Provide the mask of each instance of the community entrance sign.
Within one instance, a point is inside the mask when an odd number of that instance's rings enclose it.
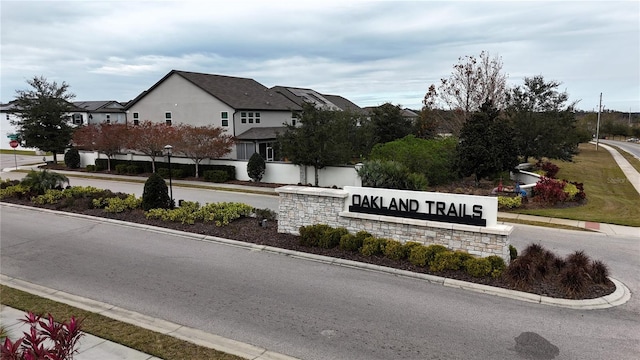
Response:
[[[444,193],[412,191],[347,186],[343,188],[349,194],[347,200],[347,211],[357,213],[363,213],[406,218],[488,227],[494,227],[497,223],[497,198],[493,197],[465,195]]]

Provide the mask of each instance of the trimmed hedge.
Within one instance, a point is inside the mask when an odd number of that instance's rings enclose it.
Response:
[[[138,173],[152,173],[152,165],[151,161],[111,159],[112,169],[117,169],[118,164],[134,165],[138,167]],[[195,177],[195,164],[174,163],[173,160],[171,164],[172,172],[172,177],[178,178],[191,177]],[[199,167],[199,172],[203,175],[205,171],[216,170],[224,171],[227,175],[227,180],[236,180],[236,167],[231,165],[215,165],[201,164]],[[95,167],[96,171],[102,171],[107,169],[107,159],[101,158],[95,160]],[[156,169],[158,172],[160,168],[168,168],[168,164],[164,158],[156,158]],[[176,172],[178,169],[182,171],[182,173]],[[181,175],[178,177],[173,175]]]

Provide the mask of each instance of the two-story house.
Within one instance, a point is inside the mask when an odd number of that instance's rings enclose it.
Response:
[[[107,123],[119,123],[124,124],[127,120],[124,105],[116,101],[77,101],[72,103],[76,107],[70,117],[74,125],[85,125]]]
[[[210,125],[221,127],[238,140],[228,157],[235,159],[249,159],[254,152],[259,152],[268,160],[272,155],[272,143],[275,138],[274,128],[281,128],[283,124],[291,122],[293,112],[300,111],[301,107],[280,94],[267,88],[253,79],[237,77],[172,70],[150,88],[142,93],[126,105],[127,122],[134,125],[140,121],[149,120],[155,122],[164,122],[169,125],[182,123],[198,126],[206,126]]]

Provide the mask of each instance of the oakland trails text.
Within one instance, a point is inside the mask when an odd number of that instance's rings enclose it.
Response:
[[[470,205],[463,203],[459,203],[427,200],[422,203],[415,199],[407,198],[398,198],[392,197],[389,199],[382,196],[354,194],[351,197],[350,212],[356,212],[408,218],[420,219],[443,222],[473,225],[482,226],[486,226],[486,219],[483,219],[483,206],[478,204]]]

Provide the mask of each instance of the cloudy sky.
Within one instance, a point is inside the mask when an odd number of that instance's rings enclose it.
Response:
[[[603,104],[607,109],[640,112],[640,1],[559,1],[549,2],[529,1],[468,2],[323,0],[231,1],[3,1],[1,5],[0,102],[5,103],[15,98],[16,89],[29,89],[26,80],[40,74],[50,81],[67,82],[78,101],[97,100],[128,101],[151,86],[172,69],[252,78],[268,87],[278,85],[312,88],[322,93],[341,95],[364,107],[390,102],[418,110],[429,85],[450,74],[459,57],[480,54],[482,50],[501,57],[509,85],[522,85],[524,77],[542,75],[548,80],[560,81],[572,100],[580,100],[577,108],[597,111],[599,94],[603,92]]]

